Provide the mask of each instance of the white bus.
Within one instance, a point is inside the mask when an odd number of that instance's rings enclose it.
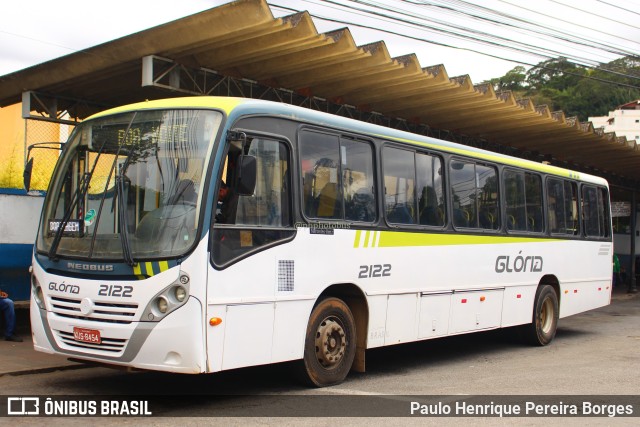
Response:
[[[611,295],[612,234],[607,182],[601,178],[289,105],[256,100],[218,97],[191,97],[145,102],[105,111],[86,120],[74,130],[58,162],[45,201],[33,258],[31,321],[35,350],[81,359],[135,368],[186,373],[211,373],[235,368],[295,360],[312,386],[324,386],[342,382],[350,370],[365,371],[365,349],[518,325],[529,342],[544,346],[554,339],[558,319],[609,304]]]

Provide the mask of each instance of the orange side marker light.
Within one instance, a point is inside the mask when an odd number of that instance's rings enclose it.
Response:
[[[209,320],[209,324],[212,326],[216,326],[222,323],[222,319],[217,317],[213,317]]]

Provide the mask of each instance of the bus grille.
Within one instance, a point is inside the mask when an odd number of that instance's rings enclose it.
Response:
[[[56,297],[51,297],[50,300],[52,312],[59,316],[82,320],[98,322],[111,323],[130,324],[133,320],[137,311],[138,305],[134,303],[125,304],[123,303],[101,302],[93,302],[94,308],[92,312],[88,315],[83,315],[80,310],[81,299],[77,299]]]
[[[66,345],[66,346],[90,350],[98,350],[113,353],[121,353],[124,349],[128,340],[126,339],[111,338],[101,337],[101,344],[81,342],[75,340],[73,333],[57,330],[56,329],[57,339]]]

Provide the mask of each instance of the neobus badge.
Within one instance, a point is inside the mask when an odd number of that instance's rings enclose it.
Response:
[[[66,266],[70,269],[88,271],[102,271],[109,272],[114,270],[114,266],[109,264],[110,265],[106,265],[88,264],[82,263],[68,262]]]

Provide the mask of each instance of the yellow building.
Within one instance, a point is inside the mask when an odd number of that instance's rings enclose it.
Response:
[[[22,104],[16,104],[0,109],[0,188],[23,189],[23,174],[27,153],[27,148],[35,143],[48,142],[65,142],[72,126],[31,119],[25,120],[22,116]],[[32,178],[31,188],[35,190],[46,190],[52,172],[59,153],[58,150],[35,150],[31,155],[36,158]]]

